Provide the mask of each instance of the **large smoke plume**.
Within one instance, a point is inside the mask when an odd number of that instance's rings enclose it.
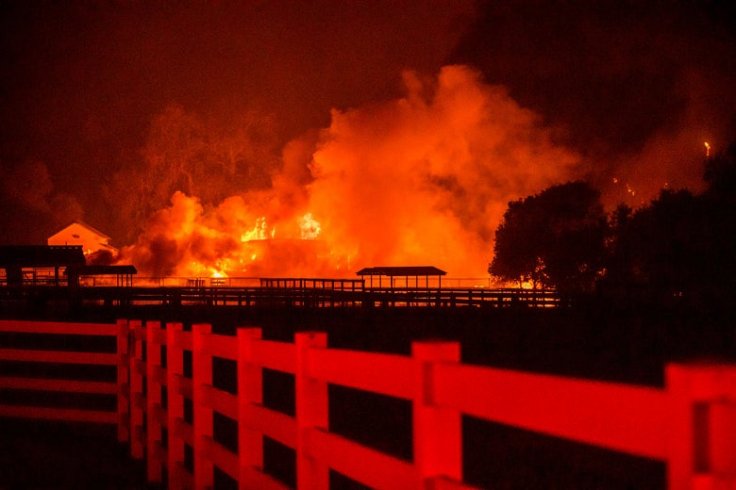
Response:
[[[358,267],[382,264],[435,264],[457,275],[482,276],[489,257],[494,231],[508,201],[577,175],[580,160],[575,153],[554,143],[551,133],[533,112],[519,106],[502,87],[484,84],[476,71],[464,66],[445,66],[436,77],[421,77],[412,71],[404,73],[405,96],[392,100],[332,113],[332,122],[314,138],[299,139],[288,146],[283,173],[276,176],[273,190],[247,193],[230,198],[207,213],[197,201],[177,192],[170,208],[156,213],[136,245],[127,251],[128,256],[146,271],[155,274],[194,274],[212,270],[250,274],[261,272],[349,275]],[[248,238],[271,239],[269,251],[299,237],[298,221],[308,214],[319,223],[318,248],[290,248],[292,254],[279,254],[277,263],[243,236],[255,228]]]
[[[736,128],[736,30],[736,10],[732,3],[703,1],[661,3],[607,0],[592,2],[540,2],[533,0],[517,0],[510,2],[486,2],[451,58],[456,62],[469,63],[481,70],[488,82],[506,85],[512,97],[524,106],[532,108],[565,134],[565,141],[583,156],[588,165],[587,178],[600,187],[609,205],[625,200],[635,206],[643,204],[657,194],[662,187],[700,189],[702,182],[705,140],[721,150],[729,144]]]

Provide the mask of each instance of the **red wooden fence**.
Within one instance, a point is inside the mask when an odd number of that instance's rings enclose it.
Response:
[[[120,440],[130,439],[131,456],[146,459],[149,481],[161,481],[166,471],[170,488],[205,488],[213,486],[215,466],[239,482],[240,488],[286,488],[281,482],[264,473],[263,439],[264,435],[296,450],[298,489],[328,488],[330,468],[374,488],[469,488],[462,480],[462,445],[461,418],[463,414],[639,456],[666,462],[668,489],[736,488],[736,367],[719,365],[667,365],[665,389],[649,388],[460,364],[459,344],[444,342],[416,342],[411,357],[327,348],[324,333],[298,333],[293,344],[262,340],[259,328],[240,328],[236,337],[213,334],[209,325],[194,325],[189,333],[180,324],[121,320],[115,325],[103,325],[0,322],[0,332],[50,333],[118,336],[118,351],[115,355],[0,349],[0,360],[113,364],[118,366],[118,383],[64,382],[0,377],[0,388],[118,393],[118,413],[58,411],[0,406],[0,415],[118,423]],[[339,385],[411,401],[413,409],[413,461],[409,463],[328,431],[328,384]],[[264,368],[295,375],[296,414],[294,418],[264,407],[262,393]],[[215,411],[238,422],[238,454],[231,451],[213,439],[213,418]],[[214,357],[231,360],[237,364],[237,395],[213,387]],[[194,449],[193,474],[185,468],[185,444]],[[192,378],[184,374],[184,351],[192,352]],[[185,400],[191,400],[193,415],[191,425],[185,421]],[[162,367],[162,347],[166,354],[166,368]]]
[[[116,349],[115,353],[95,352],[82,352],[4,348],[0,347],[0,360],[31,363],[75,364],[99,366],[117,366],[117,380],[108,382],[61,379],[50,379],[0,375],[0,389],[117,395],[117,412],[97,410],[74,409],[0,404],[0,416],[52,420],[118,424],[118,440],[125,443],[129,438],[129,411],[128,362],[129,358],[127,322],[121,322],[117,325],[86,323],[31,322],[0,320],[0,333],[44,335],[97,336],[116,338]]]

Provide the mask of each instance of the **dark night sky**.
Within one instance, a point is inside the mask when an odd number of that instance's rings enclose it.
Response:
[[[256,138],[263,148],[253,154],[259,160],[239,184],[245,188],[267,185],[284,143],[330,123],[330,108],[358,107],[401,95],[401,71],[408,68],[432,77],[442,65],[461,63],[479,69],[487,83],[504,85],[520,104],[536,112],[568,145],[586,157],[588,178],[605,188],[613,175],[643,182],[659,178],[697,188],[703,139],[723,144],[733,135],[736,67],[732,9],[727,2],[440,2],[319,2],[257,1],[234,5],[229,2],[191,2],[184,6],[163,2],[44,2],[0,1],[0,206],[0,242],[39,242],[72,219],[81,218],[111,234],[118,243],[129,240],[136,221],[119,213],[115,205],[126,190],[119,181],[146,158],[157,118],[174,106],[217,133],[256,119]]]

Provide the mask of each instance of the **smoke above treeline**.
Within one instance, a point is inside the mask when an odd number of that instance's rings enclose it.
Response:
[[[700,189],[705,140],[717,151],[734,133],[736,52],[729,8],[713,1],[641,6],[636,2],[488,2],[322,2],[194,3],[176,6],[141,2],[1,3],[0,16],[3,75],[0,85],[0,189],[2,242],[38,243],[73,220],[82,219],[112,236],[123,257],[151,275],[350,275],[361,266],[433,263],[455,275],[483,276],[492,251],[493,233],[509,201],[571,179],[586,178],[601,190],[607,203],[644,204],[664,187]]]
[[[422,80],[413,72],[404,72],[405,96],[345,111],[333,110],[330,125],[315,135],[292,141],[284,151],[283,167],[273,173],[272,185],[237,194],[206,210],[201,202],[198,181],[206,192],[210,176],[197,173],[197,165],[191,161],[191,177],[178,167],[193,154],[183,142],[173,148],[166,142],[159,153],[148,154],[156,169],[169,169],[157,182],[192,190],[188,195],[177,191],[168,207],[155,214],[134,246],[124,250],[124,257],[157,275],[217,273],[259,274],[277,271],[283,275],[346,274],[373,264],[436,264],[461,275],[475,275],[488,258],[488,247],[508,201],[577,175],[580,164],[578,155],[554,143],[552,133],[541,125],[536,114],[519,106],[502,87],[483,84],[479,73],[465,66],[443,67],[435,78]],[[236,176],[236,167],[207,165],[219,187],[228,189],[226,175]],[[183,114],[174,110],[167,130],[161,130],[173,141],[181,140]],[[198,142],[194,145],[204,151],[195,158],[205,160],[217,150]],[[305,221],[314,220],[311,236],[305,236]],[[143,178],[138,180],[139,186],[153,193]],[[316,256],[315,261],[305,261],[304,256]],[[286,249],[273,258],[274,249]],[[261,240],[271,243],[264,251]]]

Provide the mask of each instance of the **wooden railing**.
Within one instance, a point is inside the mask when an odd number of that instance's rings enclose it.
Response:
[[[38,354],[34,351],[0,350],[0,360],[113,363],[119,368],[118,386],[104,385],[106,392],[117,392],[120,400],[116,414],[90,414],[91,421],[118,422],[120,440],[126,440],[130,428],[130,451],[133,458],[146,458],[149,481],[161,481],[167,472],[169,488],[212,488],[215,466],[238,482],[240,488],[286,488],[283,483],[264,471],[264,436],[294,449],[296,456],[296,488],[328,488],[330,468],[373,488],[470,488],[463,480],[461,416],[466,415],[664,462],[667,466],[667,484],[670,489],[732,488],[736,483],[736,367],[723,365],[667,365],[664,389],[529,373],[460,363],[459,344],[446,342],[414,342],[411,357],[328,348],[325,333],[296,333],[294,344],[263,340],[259,328],[239,328],[236,336],[215,335],[208,324],[195,325],[187,332],[181,324],[120,320],[116,326],[93,326],[7,322],[0,323],[2,331],[97,335],[105,329],[118,337],[119,352],[113,356],[63,353]],[[413,458],[409,461],[379,451],[329,431],[327,385],[337,385],[411,401],[412,408]],[[263,368],[294,375],[296,409],[293,417],[263,405]],[[237,388],[234,393],[214,387],[213,358],[228,359],[237,365]],[[237,452],[215,440],[213,420],[217,412],[237,422]],[[1,407],[0,415],[82,420],[83,414],[49,414]],[[45,389],[52,386],[41,381],[1,378],[5,387],[31,389],[34,383]],[[193,448],[193,471],[189,471],[184,446]],[[65,388],[91,390],[99,387],[69,383]],[[185,375],[185,362],[191,352],[191,376]]]
[[[13,404],[0,405],[0,416],[48,420],[116,424],[118,428],[118,439],[122,442],[129,441],[129,386],[128,381],[130,357],[128,351],[128,327],[124,322],[117,324],[35,322],[0,320],[0,334],[16,334],[35,336],[56,335],[61,336],[110,337],[115,339],[115,352],[100,352],[18,348],[6,348],[0,345],[0,361],[52,364],[60,365],[71,364],[90,366],[116,366],[116,381],[96,381],[73,379],[46,378],[19,376],[7,376],[0,372],[0,389],[44,392],[75,393],[117,396],[116,411],[80,408],[63,408],[32,406]]]
[[[316,287],[311,283],[304,283],[302,287],[276,287],[276,284],[266,287],[239,288],[221,287],[84,287],[69,291],[63,288],[21,287],[0,287],[0,303],[7,301],[70,301],[84,305],[117,305],[136,306],[159,305],[188,305],[233,306],[245,308],[389,308],[400,307],[443,308],[513,308],[517,307],[540,308],[554,308],[570,302],[563,302],[559,294],[553,291],[537,291],[522,289],[503,289],[495,290],[479,288],[458,289],[392,288],[356,290]]]

